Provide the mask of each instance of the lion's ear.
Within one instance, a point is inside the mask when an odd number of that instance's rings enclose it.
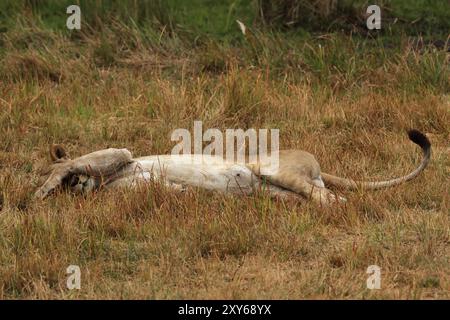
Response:
[[[55,162],[62,159],[68,159],[68,156],[63,146],[59,144],[52,144],[50,148],[50,156],[52,161]]]

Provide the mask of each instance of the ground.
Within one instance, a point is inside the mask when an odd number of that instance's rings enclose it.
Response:
[[[54,31],[30,18],[19,19],[0,34],[0,135],[0,299],[49,298],[53,299],[120,298],[171,299],[175,298],[292,299],[316,298],[419,299],[450,299],[450,144],[450,85],[449,56],[443,49],[411,47],[408,35],[358,36],[338,33],[290,35],[260,29],[251,24],[246,38],[237,30],[223,42],[207,35],[196,38],[186,30],[141,31],[115,20],[99,32],[85,28],[80,31]],[[175,144],[169,134],[178,127],[192,130],[194,120],[203,120],[203,128],[280,128],[280,148],[299,148],[315,154],[325,172],[357,179],[374,180],[401,176],[419,165],[421,150],[407,139],[406,130],[414,127],[426,133],[432,144],[432,159],[427,169],[416,179],[401,186],[374,192],[335,190],[350,199],[346,204],[324,209],[308,202],[279,201],[262,194],[241,198],[199,189],[177,194],[157,184],[130,190],[97,193],[83,198],[63,193],[40,202],[31,199],[41,169],[49,164],[49,144],[62,142],[73,157],[108,147],[127,147],[135,156],[168,153]],[[81,290],[67,290],[66,267],[77,264],[81,271]],[[369,290],[366,285],[368,265],[381,267],[381,290]]]

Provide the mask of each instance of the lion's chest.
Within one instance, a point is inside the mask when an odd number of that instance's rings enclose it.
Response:
[[[167,182],[181,185],[185,185],[229,192],[238,192],[251,193],[255,187],[259,185],[259,179],[243,164],[226,162],[220,157],[196,155],[164,155],[160,156],[151,156],[135,159],[136,163],[136,168],[133,175],[138,178],[148,180],[154,178],[163,178]]]

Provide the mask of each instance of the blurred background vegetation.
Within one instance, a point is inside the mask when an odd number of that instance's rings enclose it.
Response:
[[[181,77],[179,66],[184,64],[184,73],[188,68],[193,74],[205,72],[221,73],[233,66],[263,69],[275,77],[335,88],[347,88],[353,84],[360,85],[373,76],[373,71],[398,73],[398,84],[409,91],[415,91],[420,86],[446,93],[450,91],[448,75],[448,45],[450,26],[450,0],[354,0],[165,0],[0,0],[0,78],[10,79],[34,77],[61,80],[68,61],[81,61],[84,56],[89,66],[94,68],[127,67],[154,70],[156,65],[174,78]],[[382,30],[368,30],[366,26],[366,10],[369,4],[378,4],[382,9]],[[81,30],[66,29],[67,7],[77,3],[81,9]],[[243,35],[235,20],[245,23],[247,33]],[[398,66],[405,68],[414,75],[392,70]],[[384,88],[384,80],[379,85]]]
[[[163,28],[171,32],[178,30],[224,38],[236,36],[239,32],[235,24],[236,18],[252,26],[264,27],[271,30],[289,31],[293,33],[341,31],[366,34],[368,30],[365,26],[365,9],[372,4],[378,4],[382,9],[382,29],[380,33],[389,35],[403,33],[411,35],[448,35],[450,28],[450,2],[446,0],[379,0],[375,1],[359,0],[225,0],[221,1],[209,0],[5,0],[0,2],[0,24],[3,30],[16,23],[18,18],[33,18],[41,25],[51,28],[65,30],[66,8],[72,4],[77,4],[81,7],[83,18],[82,23],[98,30],[103,24],[119,19],[124,24],[141,28]]]

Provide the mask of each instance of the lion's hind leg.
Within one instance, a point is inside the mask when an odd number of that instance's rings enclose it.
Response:
[[[336,195],[330,190],[324,187],[323,182],[318,180],[316,181],[305,176],[301,175],[283,174],[285,175],[281,175],[267,176],[268,181],[274,184],[284,188],[290,190],[307,198],[311,199],[318,204],[325,206],[329,206],[335,203],[344,202],[347,200],[342,197]]]

